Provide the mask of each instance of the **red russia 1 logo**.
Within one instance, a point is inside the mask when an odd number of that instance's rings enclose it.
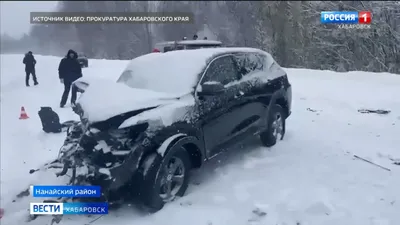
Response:
[[[358,19],[358,23],[361,24],[370,24],[371,22],[371,12],[367,11],[361,11],[363,12],[359,12]]]

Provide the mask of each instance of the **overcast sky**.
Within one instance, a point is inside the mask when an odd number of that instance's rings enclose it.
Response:
[[[14,37],[21,37],[24,33],[28,33],[30,28],[30,12],[38,12],[55,11],[57,3],[57,1],[14,1],[16,2],[8,1],[1,1],[0,4],[0,30],[2,34],[6,33]]]

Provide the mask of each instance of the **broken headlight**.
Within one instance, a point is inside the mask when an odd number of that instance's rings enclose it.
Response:
[[[106,131],[91,132],[94,128],[90,128],[82,137],[80,141],[80,145],[85,151],[89,155],[105,154],[118,155],[127,155],[122,152],[129,153],[133,149],[142,135],[144,135],[144,131],[148,128],[148,123],[143,123],[137,125],[122,129],[113,129]]]

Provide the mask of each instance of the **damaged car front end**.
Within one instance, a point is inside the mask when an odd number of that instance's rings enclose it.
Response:
[[[113,200],[110,194],[119,190],[124,186],[128,184],[139,180],[140,174],[138,172],[141,160],[148,150],[149,144],[148,122],[144,122],[125,128],[120,129],[119,127],[124,120],[148,110],[155,108],[154,107],[137,110],[119,115],[111,118],[105,121],[95,123],[91,123],[83,117],[82,109],[78,103],[73,110],[81,117],[81,121],[71,126],[67,133],[67,137],[60,151],[58,162],[63,164],[63,169],[58,176],[66,175],[68,171],[72,170],[71,181],[71,185],[98,185],[102,187],[102,193],[105,200],[109,201]]]
[[[54,171],[57,177],[65,176],[69,177],[69,181],[64,184],[77,186],[92,185],[101,187],[101,198],[85,198],[85,199],[66,197],[61,197],[56,200],[44,200],[44,202],[64,202],[87,201],[106,202],[111,206],[117,207],[122,203],[140,193],[144,172],[146,169],[141,167],[148,156],[152,154],[157,144],[151,141],[154,136],[154,129],[158,129],[158,125],[154,126],[153,121],[142,121],[127,127],[121,127],[121,124],[129,118],[133,117],[147,111],[157,108],[158,106],[149,107],[131,111],[117,115],[106,120],[90,123],[85,117],[81,106],[78,102],[73,109],[80,117],[80,121],[75,122],[68,128],[66,138],[60,149],[57,159],[49,163],[38,169],[29,171],[31,174],[40,171]],[[29,188],[18,196],[17,197],[29,196]],[[61,221],[61,216],[55,215],[53,221]],[[29,217],[28,221],[36,219],[37,215]]]

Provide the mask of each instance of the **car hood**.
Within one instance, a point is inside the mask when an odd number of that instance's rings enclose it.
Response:
[[[77,102],[80,109],[80,114],[81,118],[86,120],[90,123],[94,123],[104,121],[116,116],[128,113],[134,111],[144,111],[147,109],[155,108],[161,105],[167,105],[179,101],[179,96],[175,96],[170,94],[157,92],[149,90],[131,88],[123,84],[110,81],[91,81],[85,89],[85,90]]]

